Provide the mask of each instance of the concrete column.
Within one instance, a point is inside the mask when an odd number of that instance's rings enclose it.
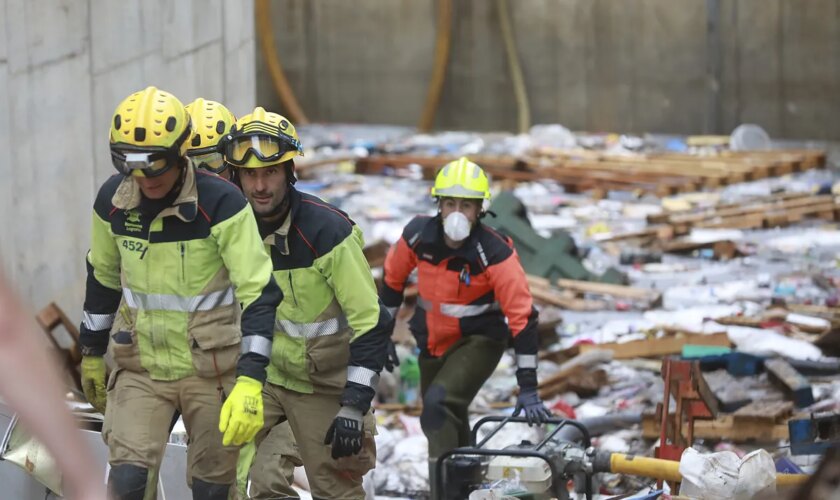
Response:
[[[7,160],[0,163],[0,209],[5,222],[0,242],[1,264],[34,310],[54,300],[74,319],[80,318],[85,276],[84,258],[89,245],[89,229],[93,200],[102,182],[114,173],[108,150],[107,136],[114,107],[128,94],[152,84],[172,92],[186,104],[198,97],[230,102],[233,112],[243,114],[255,105],[253,2],[249,1],[189,0],[174,2],[163,0],[39,0],[0,0],[0,139],[0,147]]]

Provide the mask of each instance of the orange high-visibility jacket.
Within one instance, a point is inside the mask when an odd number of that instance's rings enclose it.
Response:
[[[384,283],[381,293],[382,302],[394,314],[402,302],[405,283],[416,267],[419,294],[416,312],[408,324],[421,350],[433,356],[442,356],[461,336],[482,335],[502,340],[512,338],[519,368],[535,366],[538,343],[536,327],[538,314],[534,307],[524,271],[511,239],[478,222],[463,245],[455,250],[445,245],[440,215],[433,217],[417,216],[405,227],[402,237],[389,251],[385,263]]]

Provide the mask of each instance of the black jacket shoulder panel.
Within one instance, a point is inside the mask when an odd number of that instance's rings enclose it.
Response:
[[[115,174],[106,180],[100,188],[97,194],[94,204],[94,209],[98,216],[104,220],[108,220],[113,208],[112,199],[119,185],[126,176],[119,174]]]
[[[412,246],[421,235],[427,230],[427,226],[435,217],[424,215],[417,215],[406,225],[403,231],[402,236],[410,246]]]
[[[513,252],[513,243],[510,238],[499,233],[492,228],[484,224],[480,224],[477,230],[476,241],[483,251],[489,266],[502,262],[511,256]]]
[[[346,213],[334,206],[310,194],[294,191],[295,195],[293,199],[298,204],[296,213],[292,222],[293,227],[290,232],[294,232],[306,240],[317,257],[325,255],[351,235],[355,223]]]
[[[248,203],[245,197],[236,185],[216,175],[196,170],[196,185],[198,193],[199,217],[208,217],[212,225],[222,222],[239,213]]]

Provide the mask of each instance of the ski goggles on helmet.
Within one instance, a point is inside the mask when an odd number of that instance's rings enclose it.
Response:
[[[202,169],[217,174],[222,173],[228,166],[223,157],[222,153],[216,145],[211,147],[187,151],[187,157],[194,166],[196,168]]]
[[[179,155],[177,150],[163,149],[157,151],[153,151],[148,148],[136,148],[129,146],[111,146],[111,153],[112,162],[117,171],[125,175],[141,176],[148,177],[155,177],[163,174],[169,170],[178,163]]]
[[[263,163],[280,162],[284,155],[290,152],[296,152],[302,154],[302,147],[299,141],[285,134],[271,135],[259,132],[247,132],[241,133],[237,132],[228,136],[224,142],[223,150],[225,160],[229,163],[236,166],[243,166],[247,164],[249,159],[253,156]]]
[[[174,144],[168,147],[156,146],[140,146],[122,143],[114,143],[110,144],[112,163],[119,173],[127,175],[150,177],[155,177],[163,174],[178,164],[181,156],[180,151],[184,141],[192,134],[192,126],[187,126]]]

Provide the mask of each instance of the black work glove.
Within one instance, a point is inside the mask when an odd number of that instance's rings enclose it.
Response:
[[[531,387],[521,388],[517,400],[515,410],[513,414],[514,417],[518,416],[524,410],[529,426],[538,425],[545,423],[547,419],[551,418],[551,414],[539,397],[536,386],[529,386]]]
[[[342,406],[327,432],[324,444],[328,445],[332,444],[332,450],[331,454],[333,459],[354,455],[359,453],[362,449],[363,431],[363,415],[361,411],[353,407],[347,406]]]
[[[391,339],[388,342],[388,352],[385,363],[384,368],[389,372],[393,373],[394,369],[400,365],[400,361],[396,351],[395,343]]]

